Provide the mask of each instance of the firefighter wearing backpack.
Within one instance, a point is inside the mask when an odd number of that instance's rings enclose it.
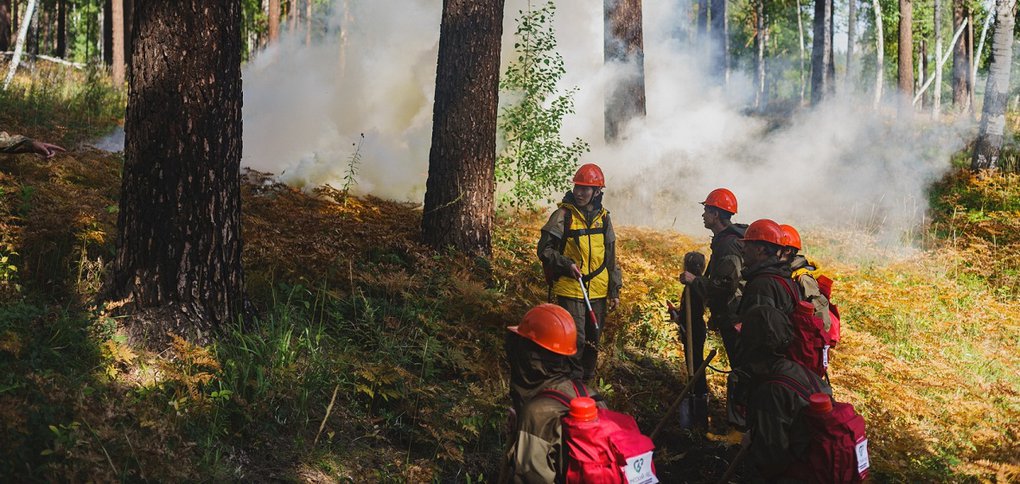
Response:
[[[680,282],[686,285],[691,294],[692,305],[692,344],[693,365],[696,369],[703,361],[706,327],[703,318],[703,311],[706,306],[711,312],[707,327],[719,331],[728,355],[732,358],[737,339],[737,331],[733,328],[737,320],[736,311],[740,295],[738,290],[742,265],[742,238],[746,225],[732,223],[731,217],[737,213],[737,199],[731,191],[725,188],[718,188],[710,192],[702,204],[704,208],[702,215],[704,227],[713,233],[710,258],[704,275],[684,271],[679,278]],[[693,426],[707,428],[707,379],[703,375],[696,380],[691,397],[694,401]]]
[[[500,482],[533,483],[564,482],[568,484],[594,482],[609,484],[654,481],[653,446],[651,439],[641,433],[633,417],[606,409],[600,397],[578,380],[571,378],[572,369],[568,358],[577,351],[577,339],[573,318],[561,307],[551,304],[542,304],[530,310],[519,325],[508,328],[506,351],[510,369],[510,392],[516,416],[515,439],[507,457],[508,468],[500,476]]]
[[[791,324],[786,315],[771,305],[756,305],[747,310],[741,334],[745,345],[745,362],[735,370],[743,383],[735,391],[736,399],[746,406],[749,431],[744,444],[748,446],[748,458],[754,481],[828,483],[861,482],[866,476],[869,465],[864,421],[849,404],[834,402],[831,387],[812,371],[786,357],[787,347],[795,339]]]
[[[799,232],[794,227],[782,223],[781,228],[784,234],[784,246],[781,259],[789,263],[792,271],[791,277],[798,284],[801,300],[811,303],[814,308],[815,316],[821,319],[824,325],[824,330],[829,333],[833,343],[839,340],[838,329],[839,322],[838,311],[831,304],[819,282],[819,278],[828,279],[821,276],[819,265],[798,252],[803,249]],[[832,327],[835,322],[836,328]]]
[[[570,358],[575,377],[591,382],[596,367],[599,337],[607,312],[615,309],[619,302],[622,275],[616,262],[616,239],[609,213],[602,205],[605,176],[596,164],[585,164],[579,168],[573,178],[574,186],[564,197],[557,209],[542,228],[537,250],[556,302],[571,314],[576,324],[578,343],[578,353]],[[589,319],[583,291],[587,292],[596,321]]]
[[[519,325],[509,327],[505,348],[510,370],[510,394],[517,417],[516,442],[510,450],[511,481],[525,483],[551,483],[564,476],[566,454],[562,444],[563,435],[561,419],[569,408],[559,400],[542,393],[551,389],[571,398],[595,394],[579,380],[572,378],[573,367],[569,358],[577,353],[577,338],[574,320],[568,312],[558,305],[541,304],[528,311]]]
[[[742,327],[735,358],[731,357],[732,366],[736,367],[742,364],[746,336],[742,329],[749,323],[746,316],[749,310],[755,306],[766,305],[778,309],[787,316],[792,315],[799,298],[793,290],[794,284],[791,278],[791,270],[788,263],[780,259],[781,251],[784,245],[783,231],[777,222],[767,219],[761,219],[750,224],[745,232],[743,252],[745,267],[742,275],[744,282],[738,315]]]

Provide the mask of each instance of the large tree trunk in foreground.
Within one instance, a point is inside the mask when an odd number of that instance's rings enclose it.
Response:
[[[12,24],[11,0],[0,0],[0,51],[6,51],[9,49]]]
[[[911,99],[913,96],[914,82],[913,69],[913,57],[912,53],[913,49],[912,34],[912,0],[899,0],[900,13],[899,26],[899,41],[898,76],[899,88],[902,96],[906,99]]]
[[[494,210],[494,189],[495,142],[501,38],[504,0],[444,0],[440,37],[433,119],[433,130],[422,222],[422,238],[425,243],[437,249],[451,246],[468,253],[490,255],[491,251],[491,232]]]
[[[607,86],[604,115],[605,124],[604,133],[606,142],[620,139],[621,130],[627,121],[646,114],[643,54],[642,1],[638,0],[604,0],[604,59],[606,63],[617,62],[622,63],[633,62],[637,70],[636,75],[622,80],[618,84]]]
[[[985,93],[983,110],[977,139],[972,160],[972,170],[995,169],[999,167],[999,157],[1003,140],[1003,135],[1006,122],[1005,115],[1009,92],[1012,63],[1013,34],[1015,21],[1015,8],[1018,0],[997,0],[995,10],[996,21],[992,42],[992,53]]]
[[[168,330],[202,342],[221,325],[237,321],[243,310],[243,281],[241,263],[239,166],[241,153],[241,9],[239,1],[207,2],[200,0],[139,0],[134,3],[137,18],[125,129],[126,141],[118,226],[117,253],[114,263],[111,296],[118,298],[132,297],[136,312],[134,334],[161,339]]]
[[[813,45],[812,49],[811,100],[812,105],[818,104],[822,99],[833,92],[831,72],[833,62],[832,53],[832,0],[815,0],[815,13],[813,21]]]

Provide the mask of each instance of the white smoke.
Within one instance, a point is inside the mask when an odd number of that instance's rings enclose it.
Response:
[[[645,64],[647,116],[628,124],[625,141],[610,146],[603,142],[603,98],[606,87],[621,76],[634,75],[633,65],[603,65],[603,3],[590,0],[558,0],[555,28],[567,71],[562,88],[580,87],[575,97],[577,113],[564,120],[563,139],[583,138],[593,147],[583,161],[598,163],[606,171],[608,186],[605,201],[617,224],[661,226],[701,234],[699,201],[714,187],[729,187],[740,199],[739,222],[766,217],[800,226],[861,224],[895,234],[920,222],[926,208],[925,187],[949,168],[949,154],[960,148],[972,128],[967,121],[954,126],[932,123],[919,116],[897,116],[894,108],[870,110],[870,94],[838,97],[814,109],[799,110],[777,130],[762,119],[742,113],[752,96],[753,82],[743,73],[733,72],[725,89],[710,78],[702,49],[681,41],[677,26],[690,21],[686,2],[644,2]],[[330,23],[347,34],[342,42],[338,33],[310,47],[303,44],[304,35],[287,36],[258,56],[244,69],[244,166],[278,174],[282,180],[296,186],[341,185],[360,133],[366,134],[355,192],[414,202],[422,201],[427,174],[441,0],[381,0],[372,2],[341,2]],[[512,56],[514,22],[527,0],[506,0],[502,59],[505,65]]]

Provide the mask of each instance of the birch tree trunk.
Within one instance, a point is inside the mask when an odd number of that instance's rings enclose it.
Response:
[[[936,58],[934,87],[932,109],[932,116],[937,118],[940,113],[941,109],[942,79],[942,68],[943,64],[938,61],[943,57],[942,44],[942,4],[941,0],[934,0],[934,20],[933,27],[935,43],[935,58]]]
[[[1016,0],[997,0],[995,11],[996,24],[992,42],[992,53],[985,93],[983,111],[971,166],[974,171],[999,168],[999,159],[1006,120],[1005,115],[1009,92],[1013,52],[1013,33],[1014,29]]]
[[[37,0],[28,0],[23,20],[22,20],[17,39],[15,45],[15,49],[9,65],[8,73],[4,81],[3,88],[6,91],[15,74],[21,58],[27,37],[28,32],[37,2]]]
[[[976,86],[976,76],[980,61],[982,55],[987,33],[991,23],[995,16],[994,9],[995,2],[993,1],[988,4],[988,13],[982,27],[980,38],[977,49],[974,54],[974,61],[971,70],[970,77],[972,86]]]
[[[756,0],[756,44],[757,49],[756,64],[756,68],[757,82],[755,98],[755,108],[761,110],[764,104],[765,78],[766,65],[765,64],[765,50],[767,41],[764,0]]]
[[[879,0],[872,0],[873,8],[875,17],[876,33],[876,77],[874,93],[873,107],[877,109],[880,105],[883,93],[884,83],[884,47],[883,22],[881,7]]]
[[[806,85],[805,60],[805,47],[803,21],[803,11],[801,1],[797,0],[797,14],[799,41],[800,63],[800,105],[804,105]]]

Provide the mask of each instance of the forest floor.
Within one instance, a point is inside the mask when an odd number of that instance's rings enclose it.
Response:
[[[495,225],[493,257],[486,259],[429,251],[417,241],[421,210],[413,205],[348,196],[333,190],[304,193],[276,183],[266,174],[248,172],[243,187],[243,259],[248,293],[260,316],[251,326],[225,328],[214,345],[198,347],[181,340],[159,353],[132,346],[106,307],[92,303],[115,250],[121,157],[79,144],[87,131],[73,124],[27,122],[10,112],[0,113],[0,124],[64,141],[72,150],[47,161],[30,155],[0,157],[0,435],[0,479],[21,481],[144,480],[276,480],[322,482],[486,482],[494,480],[506,438],[507,381],[502,351],[506,328],[547,295],[533,247],[545,213],[502,214]],[[1020,277],[1020,178],[1014,176],[972,177],[961,170],[932,187],[932,225],[914,250],[887,250],[859,231],[805,232],[811,255],[836,282],[833,298],[843,314],[844,339],[832,354],[831,378],[837,400],[851,402],[867,421],[873,475],[877,481],[1015,481],[1020,479]],[[676,277],[685,251],[707,249],[707,238],[622,225],[618,230],[620,264],[626,277],[621,307],[607,319],[597,383],[612,408],[632,414],[646,433],[653,428],[685,379],[682,350],[662,303],[681,294]],[[737,450],[669,426],[657,441],[656,463],[662,482],[715,482]],[[725,376],[711,371],[712,429],[721,430]],[[713,335],[707,346],[722,347]],[[727,368],[725,357],[712,365]]]

